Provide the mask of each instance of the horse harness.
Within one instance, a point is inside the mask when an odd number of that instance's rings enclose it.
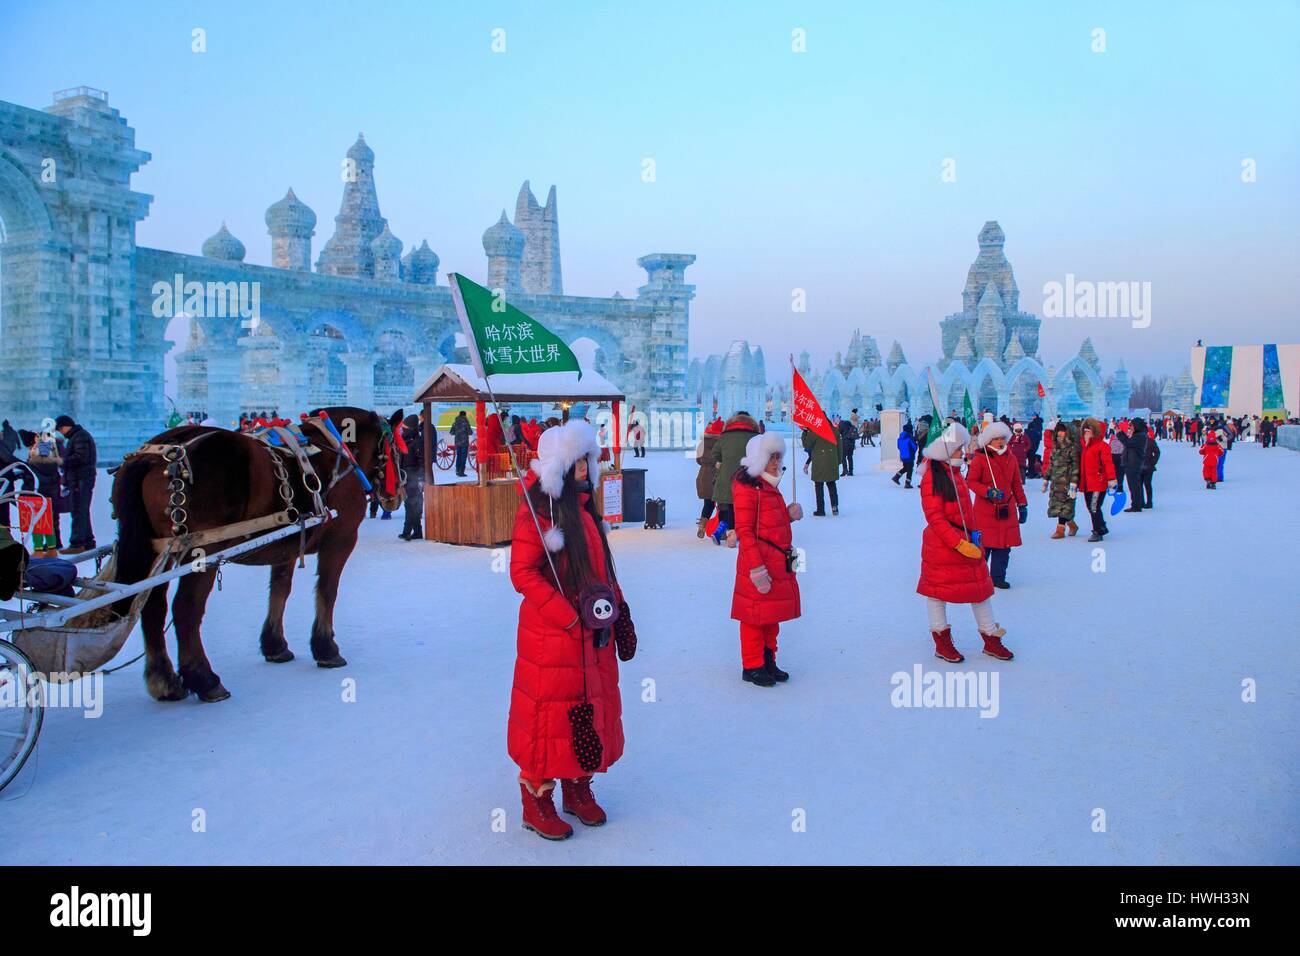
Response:
[[[157,553],[170,552],[178,558],[196,548],[303,522],[306,518],[321,517],[328,523],[331,515],[323,500],[353,466],[362,475],[350,452],[323,421],[304,417],[303,425],[312,424],[336,457],[327,482],[324,486],[310,459],[322,450],[306,440],[306,436],[279,425],[268,426],[246,434],[257,441],[268,454],[282,507],[271,514],[196,532],[189,532],[187,505],[194,478],[189,452],[218,431],[207,431],[182,442],[163,444],[147,443],[124,457],[123,464],[136,457],[157,456],[165,461],[169,492],[167,516],[171,523],[172,536],[152,539],[153,548]],[[291,459],[297,463],[303,488],[311,498],[312,513],[304,516],[295,505],[295,494],[286,465]],[[298,565],[304,567],[306,526],[299,531]]]

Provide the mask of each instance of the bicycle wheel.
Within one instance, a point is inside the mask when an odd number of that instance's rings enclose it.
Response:
[[[5,640],[0,640],[0,792],[16,778],[35,747],[44,717],[44,685],[36,678],[34,665],[17,647]]]

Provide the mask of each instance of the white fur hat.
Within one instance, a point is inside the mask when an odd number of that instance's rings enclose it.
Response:
[[[546,429],[538,440],[538,456],[531,464],[531,468],[537,475],[542,490],[552,499],[558,499],[562,494],[564,476],[579,458],[586,457],[588,464],[589,480],[596,482],[599,471],[599,447],[595,430],[589,423],[579,420],[572,420],[565,424]]]
[[[922,453],[923,457],[932,460],[947,461],[960,454],[971,441],[970,433],[961,423],[951,422],[945,428],[941,435],[924,448]]]
[[[983,428],[978,436],[977,441],[980,448],[985,448],[993,440],[997,438],[1008,439],[1011,437],[1011,430],[1004,422],[996,421],[987,425]]]
[[[768,432],[751,437],[746,444],[745,456],[741,460],[739,464],[744,467],[751,478],[756,478],[765,470],[772,455],[777,453],[783,457],[786,449],[785,440],[780,436],[774,433]]]

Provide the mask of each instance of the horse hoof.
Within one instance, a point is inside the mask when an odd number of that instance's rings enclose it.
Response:
[[[337,655],[332,658],[324,660],[318,660],[316,663],[319,668],[337,668],[346,666],[347,662],[342,656]]]
[[[160,702],[173,702],[183,700],[188,697],[189,692],[177,676],[173,673],[170,677],[159,675],[151,675],[146,678],[146,688],[152,698]]]
[[[221,684],[219,683],[207,691],[198,694],[199,698],[202,702],[214,703],[223,701],[229,698],[232,694]]]
[[[271,663],[286,663],[294,660],[295,656],[291,650],[287,648],[273,655],[264,655],[265,661]]]

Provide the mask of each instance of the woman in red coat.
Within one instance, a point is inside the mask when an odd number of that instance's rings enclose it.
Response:
[[[1206,433],[1206,441],[1199,451],[1203,459],[1202,477],[1206,482],[1206,488],[1212,490],[1216,488],[1218,473],[1218,463],[1224,453],[1224,449],[1218,442],[1217,432],[1210,428]]]
[[[604,524],[594,507],[589,476],[597,473],[598,448],[594,429],[584,421],[573,421],[542,433],[524,493],[528,496],[517,511],[512,541],[510,572],[512,585],[523,597],[519,612],[517,651],[507,735],[509,755],[518,764],[524,827],[548,839],[566,839],[574,831],[556,814],[552,793],[557,777],[562,782],[563,810],[590,827],[604,824],[606,816],[591,794],[591,774],[580,766],[574,750],[570,710],[588,701],[594,710],[592,724],[601,744],[601,761],[595,772],[603,772],[621,756],[624,744],[615,644],[595,647],[596,632],[586,627],[578,611],[579,596],[596,581],[610,586],[621,603]]]
[[[983,548],[990,567],[993,586],[1002,589],[1010,588],[1006,576],[1011,548],[1022,545],[1019,525],[1027,520],[1028,511],[1020,464],[1010,449],[1011,430],[1003,422],[994,422],[983,430],[978,439],[979,450],[973,456],[967,470],[966,482],[976,496],[974,508],[975,524],[981,531]]]
[[[927,598],[927,608],[936,657],[956,664],[965,658],[954,646],[946,610],[947,603],[967,603],[972,605],[976,622],[984,642],[984,653],[1001,660],[1013,660],[1013,654],[1000,642],[1006,631],[995,622],[990,601],[993,591],[993,583],[978,542],[979,535],[969,489],[960,472],[963,450],[971,440],[963,425],[953,422],[922,452],[926,462],[920,486],[921,500],[926,522],[922,537],[920,578],[916,591]]]
[[[1085,494],[1086,506],[1091,519],[1093,531],[1088,541],[1099,542],[1109,530],[1104,519],[1103,506],[1107,490],[1116,487],[1116,473],[1109,443],[1105,437],[1105,426],[1095,418],[1088,418],[1083,423],[1079,490]]]
[[[794,571],[788,567],[787,556],[792,546],[791,522],[802,518],[802,507],[795,502],[787,506],[779,489],[786,441],[776,433],[751,436],[746,445],[745,454],[731,481],[738,551],[731,617],[740,623],[743,680],[765,688],[788,680],[789,674],[776,666],[777,638],[780,623],[800,617],[800,593]]]

